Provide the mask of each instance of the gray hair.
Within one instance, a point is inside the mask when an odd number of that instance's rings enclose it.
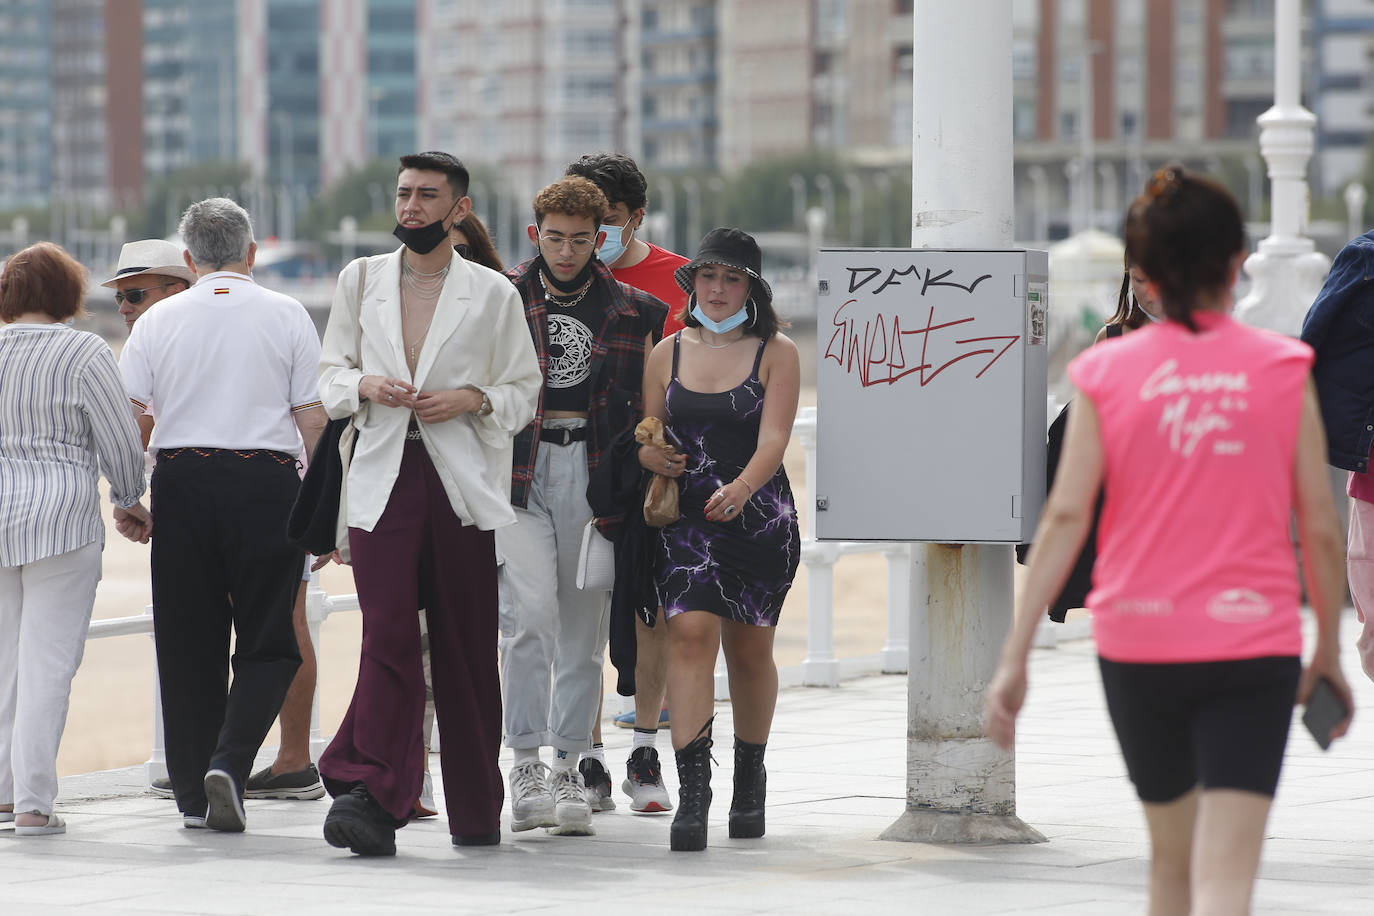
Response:
[[[193,261],[198,265],[218,270],[229,264],[239,263],[246,259],[251,244],[254,240],[251,219],[246,211],[231,199],[219,197],[200,201],[189,206],[179,222],[179,232]]]

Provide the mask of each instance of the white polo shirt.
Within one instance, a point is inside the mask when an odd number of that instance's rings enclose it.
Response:
[[[156,401],[157,417],[149,446],[151,451],[190,446],[242,449],[269,449],[297,454],[303,446],[292,413],[321,404],[318,391],[319,337],[306,309],[295,299],[263,288],[242,274],[222,270],[202,277],[189,289],[162,300],[137,321],[121,353],[120,372],[131,399],[142,409]]]

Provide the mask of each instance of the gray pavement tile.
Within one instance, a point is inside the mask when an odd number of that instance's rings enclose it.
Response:
[[[454,850],[443,818],[413,824],[398,833],[398,857],[366,861],[325,845],[320,832],[328,802],[248,802],[249,831],[235,837],[181,829],[173,804],[144,793],[142,768],[63,779],[58,807],[71,824],[67,836],[22,842],[0,830],[0,914],[42,907],[48,912],[237,914],[288,911],[294,916],[399,913],[636,913],[722,913],[991,914],[995,913],[1138,914],[1144,907],[1148,848],[1145,826],[1106,717],[1091,646],[1081,642],[1033,653],[1031,699],[1021,722],[1017,796],[1020,816],[1051,839],[1049,844],[970,848],[882,842],[875,837],[901,815],[906,791],[906,683],[902,677],[869,677],[832,689],[787,689],[781,695],[769,752],[769,835],[759,841],[734,841],[726,833],[731,767],[717,766],[708,851],[676,855],[667,848],[668,817],[633,817],[626,808],[596,817],[597,836],[577,839],[505,832],[502,845],[490,849]],[[1255,901],[1256,913],[1374,913],[1374,789],[1367,763],[1374,755],[1374,732],[1358,716],[1350,737],[1325,756],[1296,728],[1270,825]],[[716,756],[731,763],[729,705],[718,704]],[[607,753],[616,775],[628,750],[629,735],[608,728]],[[1374,704],[1374,684],[1358,681],[1357,704]],[[670,791],[676,782],[665,740],[660,742]]]

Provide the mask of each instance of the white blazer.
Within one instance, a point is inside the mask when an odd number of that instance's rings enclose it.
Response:
[[[489,397],[493,410],[487,417],[469,413],[435,425],[417,421],[425,447],[443,483],[454,512],[463,522],[487,531],[516,521],[510,502],[513,436],[531,422],[543,379],[518,292],[505,275],[465,260],[455,252],[412,380],[418,389],[431,391],[476,386]],[[361,310],[361,354],[355,352],[357,296],[361,259],[353,261],[340,272],[322,345],[319,392],[331,419],[357,415],[357,439],[346,481],[347,525],[371,531],[385,509],[400,468],[406,432],[414,411],[359,401],[358,384],[364,374],[409,379],[403,344],[400,295],[401,250],[368,258]]]

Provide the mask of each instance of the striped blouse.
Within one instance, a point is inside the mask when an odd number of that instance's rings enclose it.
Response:
[[[101,337],[63,325],[12,324],[0,330],[0,567],[12,567],[64,553],[97,541],[105,543],[97,486],[99,470],[110,480],[112,501],[124,508],[133,505],[144,492],[144,461],[140,438],[114,356]]]

